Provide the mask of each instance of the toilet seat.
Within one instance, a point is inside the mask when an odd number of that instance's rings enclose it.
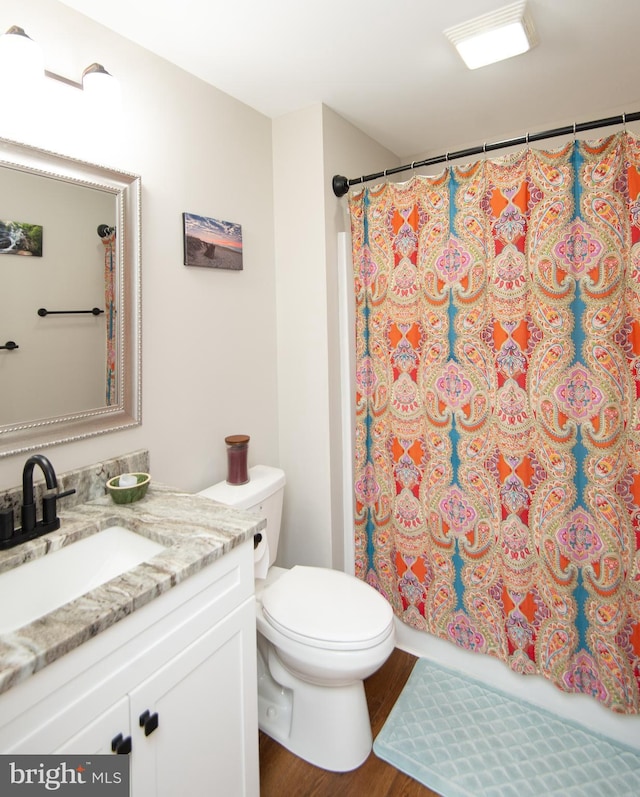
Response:
[[[369,585],[352,576],[339,571],[316,567],[294,566],[265,588],[261,595],[263,615],[267,622],[285,637],[309,646],[331,650],[362,650],[379,645],[393,633],[393,612],[387,601]]]

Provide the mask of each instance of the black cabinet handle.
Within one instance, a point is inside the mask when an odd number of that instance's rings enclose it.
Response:
[[[253,543],[254,551],[258,546],[262,540],[262,533],[258,532],[254,535],[253,539]]]
[[[147,710],[140,715],[139,720],[140,727],[144,727],[145,736],[149,736],[152,732],[156,730],[159,724],[159,718],[157,713],[152,714]]]
[[[111,746],[112,752],[119,754],[126,755],[130,753],[132,749],[132,740],[130,736],[123,738],[123,734],[119,734],[112,739]]]

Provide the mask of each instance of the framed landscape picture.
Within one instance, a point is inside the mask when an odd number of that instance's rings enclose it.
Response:
[[[43,250],[43,226],[33,224],[4,220],[0,220],[0,254],[8,254],[41,257]]]
[[[183,213],[184,255],[184,265],[210,268],[234,270],[243,270],[242,228],[240,224],[210,218],[188,213]]]

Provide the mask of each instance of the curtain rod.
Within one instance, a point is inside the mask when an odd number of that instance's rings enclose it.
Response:
[[[535,141],[566,135],[609,126],[617,125],[640,120],[640,111],[587,122],[584,122],[531,134],[501,141],[490,143],[429,158],[360,177],[350,179],[340,175],[334,175],[332,182],[333,191],[336,197],[340,198],[348,192],[350,186],[370,181],[398,173],[426,166],[486,153],[486,152],[523,144],[528,144]]]

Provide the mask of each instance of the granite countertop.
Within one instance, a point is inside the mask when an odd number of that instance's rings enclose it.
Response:
[[[121,525],[167,547],[149,560],[22,628],[0,635],[0,693],[7,690],[199,571],[248,539],[267,524],[265,520],[214,502],[203,497],[152,484],[144,499],[129,505],[116,505],[107,495],[59,512],[62,526],[59,530],[0,553],[0,573],[65,546],[113,525]]]

